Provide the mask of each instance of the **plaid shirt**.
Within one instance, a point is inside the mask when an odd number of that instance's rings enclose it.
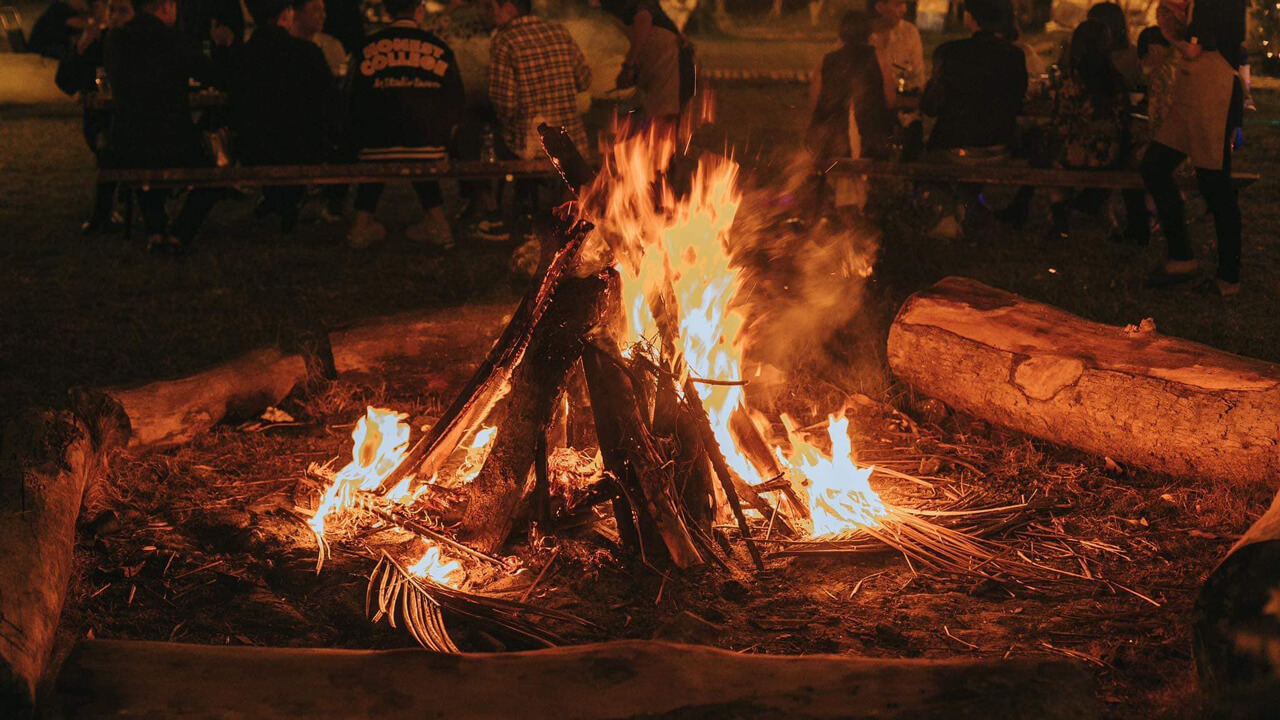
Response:
[[[533,16],[524,16],[513,20],[498,30],[491,43],[491,68],[489,94],[508,148],[517,155],[530,156],[540,145],[526,148],[528,137],[536,136],[537,123],[565,126],[581,151],[586,151],[586,132],[577,105],[576,94],[589,88],[592,72],[581,50],[565,28]]]

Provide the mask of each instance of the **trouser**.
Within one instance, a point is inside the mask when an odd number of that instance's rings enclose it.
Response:
[[[1231,179],[1230,131],[1224,140],[1223,168],[1219,170],[1196,168],[1198,189],[1214,217],[1218,251],[1217,277],[1224,282],[1238,283],[1240,279],[1242,222],[1237,195]],[[1194,258],[1186,223],[1184,201],[1174,179],[1174,170],[1188,158],[1186,154],[1157,142],[1151,142],[1140,168],[1148,191],[1152,197],[1168,244],[1168,258],[1175,261],[1188,261]]]
[[[377,208],[378,202],[385,188],[385,183],[363,183],[358,186],[354,205],[356,210],[365,212],[374,213]],[[439,182],[435,181],[422,181],[412,183],[422,208],[425,211],[429,211],[444,204]]]
[[[110,221],[115,202],[116,184],[108,182],[100,182],[95,184],[95,194],[93,207],[89,222],[92,226],[100,226]]]
[[[983,148],[960,148],[929,151],[928,160],[935,163],[970,166],[999,165],[1008,163],[1009,157],[1008,149],[1003,146],[994,146]],[[943,212],[954,212],[962,221],[972,215],[974,211],[981,211],[984,206],[982,195],[983,187],[980,183],[959,182],[951,185],[951,194],[950,203],[943,202]]]
[[[137,193],[147,235],[172,235],[185,244],[193,239],[203,221],[222,194],[221,189],[207,188],[198,188],[190,191],[177,217],[170,227],[165,204],[169,194],[169,190],[144,190]]]

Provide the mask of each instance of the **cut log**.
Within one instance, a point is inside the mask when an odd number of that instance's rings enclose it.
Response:
[[[101,640],[80,642],[64,665],[57,687],[62,711],[67,718],[147,717],[344,718],[362,717],[401,718],[447,717],[456,720],[503,718],[582,720],[634,718],[848,718],[982,720],[1022,719],[1073,720],[1098,717],[1089,672],[1071,660],[1040,657],[1005,660],[923,660],[865,659],[831,655],[773,656],[648,641],[630,641],[491,655],[446,655],[417,650],[370,651],[209,646]]]
[[[567,279],[561,283],[533,331],[523,358],[514,371],[503,409],[503,418],[485,464],[469,488],[469,501],[459,528],[459,536],[483,552],[496,552],[511,530],[515,508],[524,493],[539,443],[543,439],[569,371],[581,355],[587,334],[599,314],[599,306],[609,284],[605,278],[597,276],[583,279]]]
[[[998,425],[1154,471],[1190,477],[1269,481],[1280,475],[1280,366],[1226,353],[1198,344],[1145,331],[1102,325],[968,279],[948,278],[906,300],[889,331],[888,360],[894,372],[915,390]]]
[[[300,355],[286,353],[277,348],[267,348],[251,352],[233,361],[184,378],[156,382],[129,388],[109,388],[104,391],[120,402],[128,416],[133,434],[128,447],[135,452],[147,452],[182,445],[205,433],[228,417],[252,418],[270,406],[278,403],[307,378],[307,361]]]
[[[87,486],[101,479],[108,455],[127,439],[127,425],[118,406],[108,402],[96,405],[104,412],[84,420],[70,412],[39,411],[20,416],[5,429],[0,455],[0,717],[23,717],[33,712],[36,689],[50,655],[71,572],[76,522]]]
[[[1265,717],[1274,712],[1276,699],[1280,697],[1280,495],[1277,495],[1270,508],[1229,551],[1202,587],[1193,612],[1193,646],[1202,687],[1233,710],[1223,717]]]

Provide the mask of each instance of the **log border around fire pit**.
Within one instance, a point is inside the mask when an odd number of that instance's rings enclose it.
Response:
[[[317,373],[342,375],[373,372],[386,363],[424,356],[447,345],[457,347],[461,337],[488,346],[508,320],[515,303],[490,303],[405,313],[360,322],[352,327],[333,331],[293,353],[277,347],[260,348],[227,362],[188,376],[138,385],[108,388],[103,391],[123,405],[133,431],[128,445],[132,452],[150,452],[187,444],[229,418],[251,418],[287,397],[297,387],[312,380]]]
[[[1207,346],[1145,330],[1104,325],[965,278],[949,277],[910,297],[894,319],[888,338],[888,359],[893,372],[916,391],[940,399],[969,414],[1036,437],[1077,448],[1149,470],[1190,477],[1265,482],[1280,478],[1280,366],[1223,352]]]
[[[830,655],[784,656],[738,653],[712,648],[633,640],[514,653],[446,655],[417,650],[370,651],[203,646],[172,643],[103,640],[80,642],[60,671],[57,694],[64,718],[113,717],[392,718],[448,717],[453,720],[665,717],[906,718],[1071,720],[1098,716],[1091,674],[1076,661],[1044,657],[974,660],[912,660],[857,658]]]

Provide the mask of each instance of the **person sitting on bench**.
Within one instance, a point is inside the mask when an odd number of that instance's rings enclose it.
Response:
[[[1012,12],[1009,0],[965,0],[964,22],[973,33],[969,38],[948,42],[938,47],[933,56],[933,73],[921,97],[921,111],[937,120],[926,146],[931,161],[959,164],[993,164],[1007,160],[1028,81],[1023,51],[995,33],[1004,26],[1006,15]],[[956,237],[961,233],[961,223],[972,231],[991,215],[981,200],[981,186],[963,183],[958,190],[954,216],[944,217],[934,231],[935,236]]]
[[[418,0],[384,0],[383,5],[395,20],[390,25],[368,36],[363,47],[354,54],[350,103],[351,129],[362,161],[422,161],[445,160],[452,135],[462,116],[465,99],[461,76],[453,51],[436,35],[421,28],[425,8]],[[406,229],[408,239],[446,250],[453,248],[453,234],[443,211],[443,200],[438,181],[420,181],[412,183],[425,213],[423,221]],[[347,243],[356,250],[383,240],[386,229],[373,218],[385,184],[365,183],[359,186],[355,201],[356,216]]]
[[[208,165],[192,118],[189,96],[191,79],[213,86],[221,84],[221,75],[210,59],[174,27],[177,13],[175,0],[135,0],[136,17],[107,36],[106,68],[116,107],[110,133],[112,163],[120,167],[151,169]],[[183,207],[170,228],[165,207],[168,190],[140,190],[139,201],[148,237],[148,251],[159,254],[178,254],[185,250],[221,193],[218,189],[196,188],[189,193]]]
[[[257,27],[249,40],[235,55],[234,71],[229,85],[231,120],[238,157],[244,165],[301,165],[327,161],[332,138],[337,131],[340,96],[323,53],[317,45],[291,35],[295,11],[288,0],[250,0],[249,7]],[[303,186],[266,186],[256,213],[260,216],[272,213],[280,215],[282,232],[288,232],[296,225]]]

